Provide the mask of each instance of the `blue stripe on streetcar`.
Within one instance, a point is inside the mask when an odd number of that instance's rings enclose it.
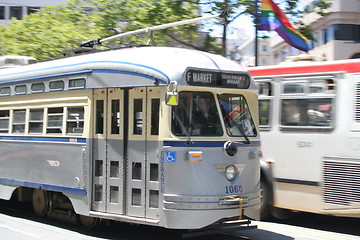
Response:
[[[81,143],[86,143],[86,139],[84,138],[80,138],[62,137],[37,137],[19,136],[0,136],[0,140],[4,140],[21,141],[31,141],[50,142],[62,142]]]
[[[26,187],[33,188],[41,189],[51,191],[73,194],[78,195],[85,196],[88,194],[87,193],[86,189],[75,188],[62,186],[48,184],[32,182],[27,181],[19,180],[4,178],[0,178],[0,183],[9,185]]]
[[[164,141],[163,144],[165,148],[165,146],[174,147],[223,147],[226,141],[195,141],[191,144],[190,145],[188,141]],[[251,147],[260,146],[260,141],[253,141],[249,144],[245,144],[244,141],[238,141],[234,142],[236,143],[238,147]]]

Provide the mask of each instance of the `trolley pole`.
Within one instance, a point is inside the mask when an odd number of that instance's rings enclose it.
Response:
[[[119,38],[135,35],[143,33],[150,33],[156,30],[159,30],[168,28],[182,25],[189,24],[214,18],[221,17],[226,13],[224,12],[220,14],[218,14],[195,18],[181,21],[170,23],[154,26],[136,30],[124,33],[122,33],[109,37],[102,39],[95,40],[91,40],[84,42],[79,46],[82,47],[92,47],[95,45],[99,45],[103,43],[104,42]]]

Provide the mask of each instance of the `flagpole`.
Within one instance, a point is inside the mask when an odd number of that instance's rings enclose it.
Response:
[[[258,66],[258,0],[255,0],[255,66]]]

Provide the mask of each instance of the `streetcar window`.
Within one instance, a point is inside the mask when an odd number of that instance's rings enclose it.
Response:
[[[227,132],[229,136],[257,136],[256,128],[251,115],[248,105],[244,96],[237,94],[220,94],[219,97],[219,102],[224,119]]]
[[[104,132],[104,100],[96,100],[96,126],[95,133],[98,134],[103,134]]]
[[[61,134],[63,130],[62,123],[63,125],[63,108],[61,107],[58,107],[54,108],[50,108],[48,109],[47,120],[47,133],[57,134]]]
[[[132,199],[131,204],[134,206],[141,206],[141,189],[137,189],[133,188],[132,191]]]
[[[64,81],[62,80],[58,80],[54,81],[51,81],[49,84],[50,91],[60,91],[64,89]]]
[[[120,132],[120,100],[116,99],[113,99],[111,102],[111,134],[119,134]]]
[[[150,198],[149,207],[152,208],[159,208],[159,191],[155,190],[150,190]]]
[[[0,95],[6,96],[11,94],[11,88],[9,87],[3,87],[1,88],[0,89]]]
[[[70,79],[69,82],[69,89],[84,88],[85,88],[86,81],[85,78],[80,78],[76,79]]]
[[[158,171],[159,173],[158,168],[158,164],[152,163],[150,165],[150,181],[159,181],[159,176]]]
[[[25,94],[27,91],[27,86],[25,85],[18,85],[16,86],[15,87],[15,94]]]
[[[84,125],[84,107],[68,107],[67,110],[67,133],[69,134],[73,134],[80,135],[83,133]]]
[[[160,99],[151,99],[151,135],[158,135],[159,133],[159,117],[160,103]]]
[[[29,133],[37,134],[35,133],[41,134],[43,131],[44,113],[44,109],[30,109],[29,129]]]
[[[173,106],[172,119],[172,130],[175,135],[182,136],[223,136],[223,131],[221,125],[219,114],[216,105],[214,97],[210,92],[179,92],[179,103],[177,106]]]
[[[13,126],[12,133],[23,133],[25,132],[25,128],[26,110],[24,109],[20,109],[22,110],[13,110],[13,121],[12,128]]]
[[[33,83],[31,86],[32,93],[33,92],[44,92],[45,90],[45,84],[41,82],[39,83]]]
[[[133,117],[134,121],[133,122],[133,134],[136,135],[142,135],[143,125],[143,111],[142,106],[143,100],[141,99],[134,99]]]
[[[141,171],[142,173],[142,164],[139,162],[134,162],[132,165],[132,179],[139,180],[143,179],[142,178],[141,175],[142,177]]]
[[[9,112],[11,111],[8,110],[0,110],[0,133],[8,133],[9,129],[9,122],[10,116]]]

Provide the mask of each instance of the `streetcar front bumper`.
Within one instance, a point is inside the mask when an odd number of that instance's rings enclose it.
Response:
[[[195,229],[199,229],[221,220],[221,219],[232,218],[244,219],[248,218],[253,219],[259,219],[261,202],[261,191],[256,192],[230,196],[194,196],[178,195],[164,194],[164,207],[165,227],[170,228]]]

